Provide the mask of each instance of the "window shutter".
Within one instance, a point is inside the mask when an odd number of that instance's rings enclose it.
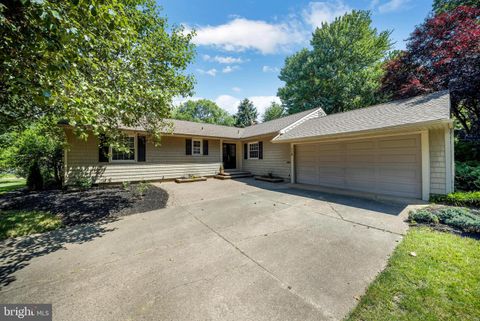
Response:
[[[140,162],[145,162],[146,160],[146,136],[138,136],[137,139],[137,161]]]
[[[248,159],[248,144],[244,144],[244,159]]]
[[[203,140],[203,155],[208,155],[208,140]]]
[[[99,137],[99,152],[98,161],[102,163],[105,162],[109,162],[109,158],[108,155],[109,151],[109,147],[106,141],[106,138],[104,134],[101,134]]]
[[[192,155],[192,140],[190,139],[186,139],[186,155]]]
[[[263,143],[261,140],[258,144],[259,148],[258,157],[259,159],[263,159]]]

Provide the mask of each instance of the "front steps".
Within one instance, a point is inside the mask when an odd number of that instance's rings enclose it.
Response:
[[[238,178],[251,177],[253,176],[250,172],[237,170],[228,170],[214,176],[215,178],[224,180],[229,179],[234,179]]]

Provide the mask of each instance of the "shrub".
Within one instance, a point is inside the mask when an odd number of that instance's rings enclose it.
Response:
[[[480,162],[476,161],[470,161],[466,162],[456,162],[455,165],[456,169],[455,170],[455,186],[456,190],[463,191],[476,191],[480,190]]]
[[[34,161],[29,170],[26,181],[27,187],[31,190],[39,190],[43,189],[44,183],[43,179],[39,165],[37,161]]]
[[[475,192],[459,192],[451,193],[447,195],[433,195],[430,199],[431,202],[449,205],[468,207],[480,208],[480,190]]]
[[[145,182],[141,182],[137,184],[133,190],[133,194],[138,198],[142,198],[145,194],[146,192],[149,188],[149,184]]]
[[[88,190],[92,188],[93,184],[92,178],[91,177],[83,176],[77,176],[72,180],[72,184],[71,185],[81,190]]]
[[[409,216],[409,220],[412,222],[416,222],[434,224],[438,224],[439,222],[438,217],[430,211],[426,209],[423,209],[419,210],[410,212]]]
[[[443,207],[439,208],[426,208],[409,213],[409,220],[412,222],[435,224],[441,223],[461,230],[467,232],[480,233],[480,214],[474,212],[466,208],[454,207]]]

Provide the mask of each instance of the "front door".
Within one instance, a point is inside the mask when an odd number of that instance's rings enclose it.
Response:
[[[223,146],[223,159],[224,169],[235,169],[236,167],[236,144],[224,143]]]

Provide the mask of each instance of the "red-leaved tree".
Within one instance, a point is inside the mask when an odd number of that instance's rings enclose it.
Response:
[[[427,18],[425,22],[416,28],[409,39],[407,45],[407,49],[385,64],[386,72],[382,80],[381,92],[393,98],[406,98],[421,94],[440,90],[449,89],[451,94],[452,112],[460,122],[468,134],[480,135],[480,9],[466,6],[460,6],[451,11],[443,13]]]

